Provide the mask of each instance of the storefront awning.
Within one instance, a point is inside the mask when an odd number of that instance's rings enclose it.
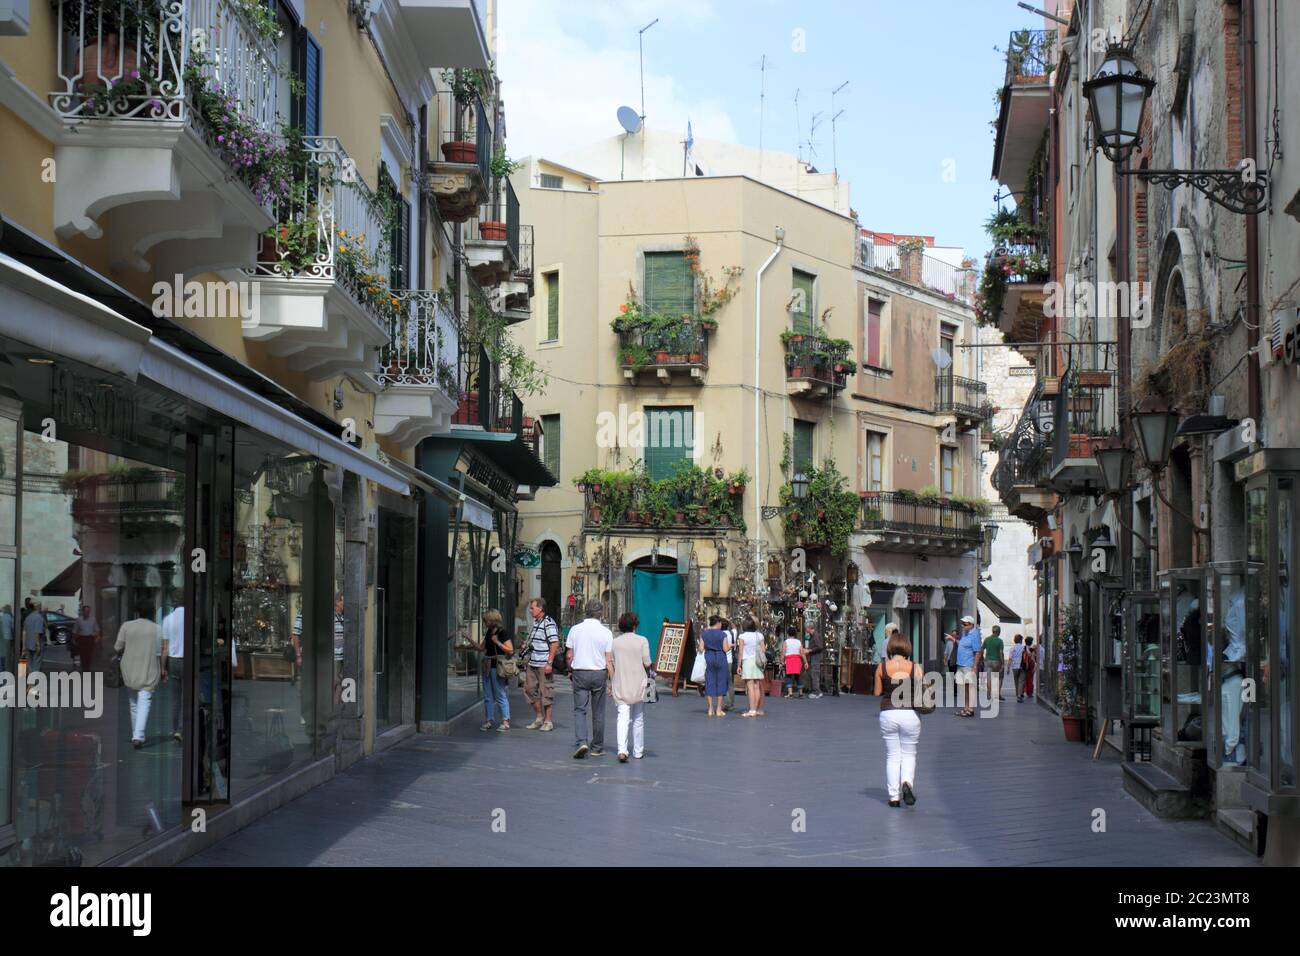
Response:
[[[921,555],[886,552],[872,550],[854,558],[859,566],[860,580],[866,583],[872,582],[904,587],[935,587],[970,588],[975,579],[976,556],[946,556],[932,555],[923,560]]]
[[[132,381],[136,379],[145,346],[151,336],[150,330],[130,320],[95,300],[45,276],[28,265],[0,251],[0,334],[32,347],[33,357],[64,356],[110,372]]]
[[[214,410],[306,453],[355,473],[403,496],[409,495],[409,484],[400,473],[332,435],[309,424],[293,413],[263,398],[167,343],[155,338],[149,341],[140,364],[140,374],[179,394],[187,396]]]
[[[1017,624],[1022,623],[1022,618],[982,583],[978,588],[978,600],[995,615],[1001,623],[1010,624]]]
[[[429,475],[398,459],[390,459],[388,464],[408,481],[412,485],[433,496],[453,505],[458,504],[461,496],[460,492],[454,487],[441,480]]]
[[[56,576],[42,588],[40,593],[44,596],[75,596],[82,587],[82,557],[77,557],[71,564]]]

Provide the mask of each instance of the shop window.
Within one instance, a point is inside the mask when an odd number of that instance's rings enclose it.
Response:
[[[1256,687],[1256,700],[1248,709],[1248,724],[1247,741],[1249,767],[1268,781],[1271,775],[1271,735],[1272,713],[1268,679],[1271,660],[1269,647],[1270,585],[1266,575],[1250,575],[1247,580],[1246,615],[1247,673]],[[1251,487],[1247,492],[1247,514],[1246,537],[1248,562],[1264,567],[1268,558],[1268,487]]]

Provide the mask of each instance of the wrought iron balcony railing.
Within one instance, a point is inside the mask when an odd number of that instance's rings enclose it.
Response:
[[[437,156],[434,161],[477,166],[482,183],[487,184],[491,177],[490,169],[494,142],[490,119],[478,94],[474,92],[458,99],[450,89],[436,93],[438,118],[437,127]]]
[[[459,401],[462,391],[462,370],[458,361],[458,331],[455,315],[443,293],[419,290],[400,290],[393,293],[401,304],[400,312],[389,319],[389,342],[379,350],[379,369],[375,377],[381,386],[437,386],[453,400]]]
[[[1053,30],[1017,30],[1010,33],[1006,55],[1006,74],[1005,83],[1009,85],[1018,82],[1040,82],[1048,78],[1056,67],[1057,59],[1057,32]]]
[[[708,329],[699,319],[687,319],[663,329],[636,329],[619,332],[619,351],[621,368],[637,370],[648,367],[659,368],[708,368]]]
[[[855,263],[858,267],[886,273],[895,278],[925,287],[955,301],[969,302],[973,298],[979,275],[971,268],[956,266],[925,254],[923,250],[907,250],[890,241],[870,233],[857,236],[855,251]]]
[[[799,380],[811,381],[815,384],[828,386],[833,390],[845,388],[848,373],[851,368],[848,348],[843,345],[835,345],[828,339],[815,335],[806,335],[801,339],[793,338],[785,342],[785,361],[788,381]]]
[[[83,475],[67,485],[72,497],[72,514],[75,521],[82,524],[109,522],[138,526],[143,524],[179,526],[184,504],[184,477],[168,471],[152,469],[137,469],[125,475],[109,473]]]
[[[464,224],[463,240],[468,241],[504,242],[511,265],[511,272],[517,271],[520,258],[520,240],[519,203],[512,185],[507,180],[494,199],[479,205],[477,215]]]
[[[515,273],[516,277],[525,278],[533,277],[533,253],[534,227],[530,225],[519,225],[519,248]]]
[[[61,86],[48,94],[53,109],[66,120],[101,118],[137,121],[188,120],[201,128],[200,91],[219,98],[224,108],[257,128],[265,136],[275,136],[277,117],[278,62],[275,44],[263,36],[236,0],[60,0],[55,4],[57,48],[56,72]]]
[[[986,383],[954,375],[950,372],[941,372],[936,374],[935,385],[935,411],[941,414],[952,414],[974,421],[983,421],[989,417],[990,409],[987,396],[988,392]]]
[[[983,541],[983,524],[977,511],[970,506],[944,499],[922,499],[909,492],[871,491],[862,494],[862,530],[884,531],[913,535],[955,539],[977,548]]]
[[[1060,359],[1064,366],[1054,410],[1052,461],[1053,468],[1067,458],[1092,458],[1092,440],[1113,434],[1118,424],[1115,381],[1117,346],[1113,343],[1070,344],[1062,345]]]
[[[1015,487],[1045,485],[1050,466],[1052,437],[1055,430],[1055,399],[1045,395],[1045,382],[1041,379],[1032,392],[1012,433],[999,449],[999,461],[992,476],[992,484],[1004,501]]]

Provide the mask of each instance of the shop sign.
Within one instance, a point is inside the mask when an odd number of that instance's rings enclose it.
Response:
[[[926,591],[908,591],[908,604],[925,604],[927,599]]]
[[[136,405],[129,397],[121,394],[116,389],[100,387],[99,381],[88,379],[64,368],[55,367],[52,376],[52,391],[50,403],[56,423],[63,423],[80,430],[90,431],[131,445],[136,442],[135,421]]]

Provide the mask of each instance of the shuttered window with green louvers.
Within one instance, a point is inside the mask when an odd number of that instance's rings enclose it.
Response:
[[[792,296],[791,305],[792,327],[795,332],[810,333],[814,330],[813,318],[815,307],[814,296],[815,278],[812,274],[798,270],[792,270]]]
[[[695,316],[694,275],[691,271],[689,263],[682,252],[656,252],[645,254],[644,300],[646,308],[650,311],[673,316],[685,314]]]
[[[546,273],[545,280],[546,284],[547,310],[546,320],[547,324],[546,341],[557,341],[559,334],[559,299],[560,285],[558,272]]]
[[[673,476],[677,461],[691,461],[694,438],[693,410],[691,406],[670,406],[646,409],[645,425],[646,429],[644,462],[647,475],[652,479],[659,480]]]
[[[542,416],[543,436],[544,464],[548,471],[558,480],[560,475],[561,423],[560,414]]]
[[[792,446],[792,488],[795,496],[800,497],[806,494],[808,474],[814,463],[814,423],[795,419]]]

